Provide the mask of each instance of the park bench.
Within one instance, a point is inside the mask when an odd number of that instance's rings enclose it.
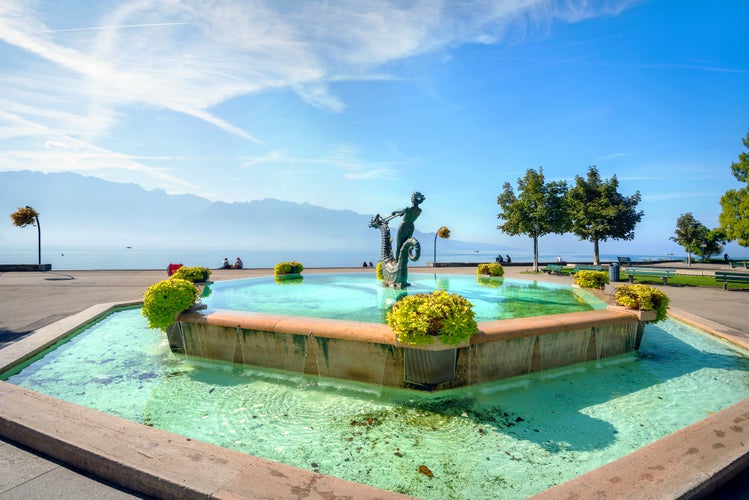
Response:
[[[727,286],[729,282],[734,283],[749,283],[749,273],[743,272],[717,271],[715,271],[715,277],[716,281],[723,283],[723,289],[727,291]]]
[[[619,263],[627,265],[632,264],[632,262],[630,258],[628,257],[620,257],[618,256],[617,258]]]
[[[581,270],[602,271],[603,271],[603,266],[597,265],[575,265],[571,272],[571,274],[575,275],[574,274]]]
[[[668,278],[675,275],[676,273],[675,269],[656,268],[644,267],[627,267],[625,271],[624,271],[628,278],[630,283],[634,283],[634,275],[656,276],[661,278],[663,284],[668,284]]]
[[[746,261],[731,261],[731,267],[734,268],[749,268],[747,265],[749,263]]]
[[[552,274],[561,275],[565,266],[561,264],[549,264],[542,268],[541,267],[541,271],[548,274]]]

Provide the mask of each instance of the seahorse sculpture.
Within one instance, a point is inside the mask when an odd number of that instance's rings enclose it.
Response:
[[[383,286],[394,288],[404,288],[409,286],[407,280],[408,260],[415,261],[420,258],[420,244],[413,236],[415,219],[421,214],[420,204],[425,198],[420,192],[414,192],[412,196],[412,206],[392,212],[389,216],[383,218],[378,213],[369,221],[369,227],[378,228],[381,233],[381,255],[383,275]],[[395,253],[393,252],[389,221],[398,216],[403,216],[402,222],[398,230],[395,249]]]

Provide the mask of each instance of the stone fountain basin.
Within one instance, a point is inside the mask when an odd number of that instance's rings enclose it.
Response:
[[[479,331],[465,345],[443,345],[437,338],[432,344],[415,346],[399,342],[389,325],[286,315],[222,310],[189,310],[178,316],[177,323],[167,330],[171,351],[198,357],[395,387],[437,390],[476,384],[632,352],[638,348],[646,320],[654,319],[617,306],[601,310],[492,321],[478,323]]]

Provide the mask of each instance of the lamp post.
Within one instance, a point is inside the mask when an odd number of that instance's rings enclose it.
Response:
[[[446,226],[441,226],[435,233],[433,250],[434,252],[433,260],[433,264],[436,268],[436,242],[438,236],[445,239],[449,238],[450,234],[450,230]]]

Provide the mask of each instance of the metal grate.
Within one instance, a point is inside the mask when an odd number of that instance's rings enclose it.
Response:
[[[404,349],[404,381],[410,384],[431,386],[453,381],[455,377],[456,361],[457,349],[451,349],[440,351],[432,351],[413,349]]]

